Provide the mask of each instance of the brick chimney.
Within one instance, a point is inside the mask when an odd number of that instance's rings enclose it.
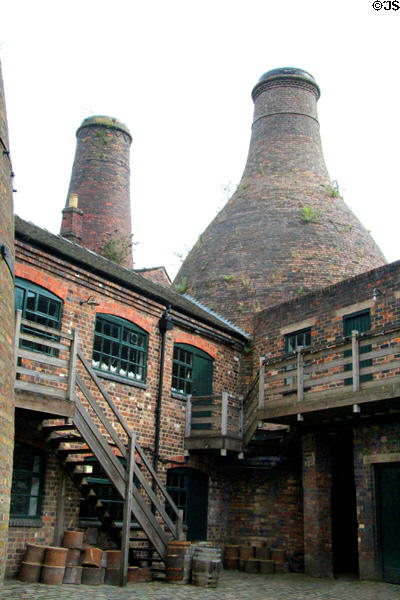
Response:
[[[61,235],[113,260],[129,268],[133,268],[131,236],[130,177],[130,166],[129,155],[132,138],[128,128],[122,123],[114,118],[103,116],[93,116],[84,120],[76,133],[77,143],[67,200],[63,213]]]
[[[317,289],[383,264],[385,260],[372,238],[340,197],[339,189],[330,179],[326,168],[321,145],[317,108],[320,90],[313,76],[302,70],[294,68],[280,68],[269,71],[262,76],[252,91],[254,103],[254,117],[248,158],[241,181],[232,197],[200,237],[181,267],[174,282],[185,286],[187,292],[251,332],[252,314],[269,306],[283,302],[305,292]]]

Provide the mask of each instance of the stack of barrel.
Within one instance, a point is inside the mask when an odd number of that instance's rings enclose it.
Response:
[[[166,568],[166,579],[168,583],[183,584],[187,584],[191,581],[194,585],[206,587],[217,587],[220,572],[222,567],[221,554],[220,548],[216,547],[211,543],[205,542],[192,543],[187,541],[173,541],[168,544],[167,553],[165,562]]]
[[[272,548],[270,549],[263,545],[250,545],[226,544],[224,552],[224,569],[238,569],[250,573],[261,573],[265,574],[284,573],[288,571],[288,564],[286,558],[286,552],[284,549]]]

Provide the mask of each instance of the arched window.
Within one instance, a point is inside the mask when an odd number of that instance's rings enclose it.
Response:
[[[198,396],[207,396],[212,394],[213,366],[213,358],[200,349],[196,347],[186,344],[177,343],[174,347],[172,379],[172,391],[179,394]]]
[[[62,307],[63,303],[62,300],[44,288],[25,279],[15,278],[15,308],[21,310],[23,318],[36,323],[55,329],[61,329]],[[21,340],[20,345],[25,348],[40,352],[56,355],[58,351],[43,345],[25,340]],[[58,341],[57,337],[31,327],[24,325],[22,331],[28,333],[33,333],[37,336]]]
[[[129,379],[141,383],[145,383],[146,377],[148,334],[136,325],[124,319],[106,314],[98,314],[96,318],[92,362],[94,368],[112,375]]]

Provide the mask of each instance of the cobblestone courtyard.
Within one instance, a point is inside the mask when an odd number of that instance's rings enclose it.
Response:
[[[190,585],[180,586],[155,581],[150,583],[130,585],[126,588],[103,586],[99,587],[70,585],[48,586],[41,584],[24,584],[17,581],[6,581],[0,592],[0,600],[20,600],[24,599],[41,600],[117,600],[133,599],[142,600],[290,600],[400,600],[400,586],[385,583],[350,581],[345,579],[333,580],[312,578],[296,574],[266,576],[262,575],[252,575],[236,571],[224,571],[221,576],[218,588],[203,588]]]

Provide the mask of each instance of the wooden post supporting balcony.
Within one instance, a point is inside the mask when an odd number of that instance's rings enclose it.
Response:
[[[303,402],[304,398],[304,365],[303,350],[303,346],[298,346],[296,350],[297,352],[297,399],[298,403]],[[300,411],[297,415],[297,421],[303,421],[303,417]]]
[[[358,339],[359,333],[357,330],[352,330],[352,360],[353,382],[353,391],[358,392],[360,388],[360,377],[359,354],[359,343]]]
[[[265,383],[265,359],[264,357],[260,357],[259,362],[259,399],[258,408],[262,411],[265,407],[264,389]]]
[[[79,340],[78,331],[77,329],[73,329],[72,333],[73,337],[71,341],[70,348],[70,352],[68,370],[67,400],[73,401],[74,391],[76,379],[77,354],[78,350]]]
[[[14,353],[15,367],[17,367],[19,348],[19,344],[21,325],[22,315],[22,311],[20,310],[16,310],[15,315],[15,332]]]
[[[297,398],[298,402],[302,402],[304,399],[304,367],[303,350],[303,346],[298,346],[297,349]]]

